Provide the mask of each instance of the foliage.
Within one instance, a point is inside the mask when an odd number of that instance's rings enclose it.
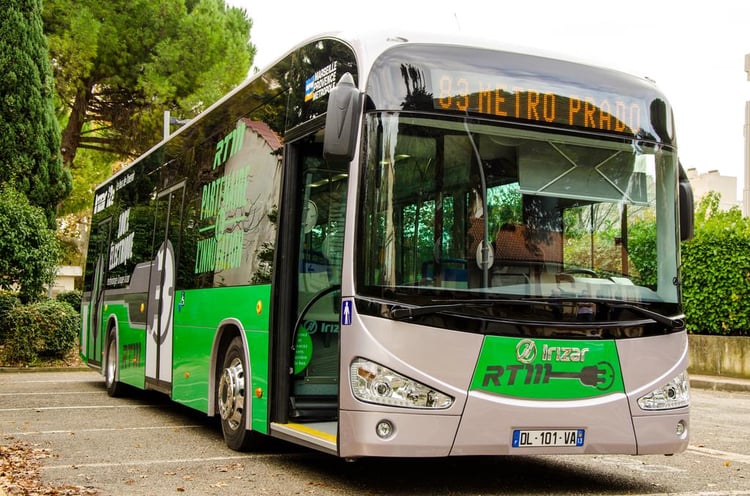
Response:
[[[72,307],[78,312],[80,312],[82,297],[82,292],[75,290],[60,293],[56,296],[56,300],[67,303]]]
[[[68,116],[62,139],[63,160],[70,165],[80,147],[137,156],[161,139],[164,111],[169,110],[179,118],[190,118],[206,108],[245,78],[256,49],[248,40],[251,23],[244,10],[226,6],[223,0],[167,0],[156,2],[149,0],[113,0],[109,2],[94,0],[46,0],[44,13],[45,29],[49,37],[61,113]]]
[[[60,206],[58,217],[85,212],[89,213],[93,204],[94,188],[110,176],[113,171],[113,166],[117,161],[117,155],[99,152],[87,149],[80,149],[77,154],[75,160],[70,167],[73,178],[73,189],[71,193]]]
[[[9,312],[10,330],[5,351],[5,361],[9,363],[18,363],[28,365],[33,364],[42,358],[62,358],[72,349],[75,344],[81,317],[70,304],[60,301],[46,300],[28,305],[20,305],[15,307]]]
[[[42,30],[42,13],[41,0],[28,0],[23,2],[11,0],[0,0],[0,106],[0,184],[9,184],[29,198],[30,203],[43,209],[49,227],[54,227],[56,205],[71,191],[71,178],[69,172],[63,168],[60,151],[60,129],[54,113],[54,87],[47,43]]]
[[[24,195],[8,187],[0,188],[0,289],[11,289],[18,286],[20,301],[27,302],[37,300],[54,279],[59,258],[59,246],[54,230],[49,229],[42,209],[31,205]]]
[[[0,344],[4,343],[9,333],[10,326],[9,325],[8,314],[13,308],[20,304],[20,301],[15,293],[0,290]]]
[[[750,330],[750,307],[747,303],[750,299],[750,219],[742,217],[740,210],[735,207],[728,211],[719,211],[719,195],[714,193],[703,198],[696,211],[696,226],[694,238],[682,244],[682,279],[683,297],[689,330],[696,333],[715,334],[734,334],[747,335]]]
[[[656,224],[656,220],[642,220],[632,224],[629,228],[627,243],[628,256],[634,265],[639,278],[636,283],[641,285],[655,287],[657,283],[657,265]]]
[[[522,195],[520,191],[518,183],[512,183],[490,188],[487,190],[488,203],[494,207],[490,212],[489,225],[489,232],[496,232],[505,224],[521,224],[523,221]]]

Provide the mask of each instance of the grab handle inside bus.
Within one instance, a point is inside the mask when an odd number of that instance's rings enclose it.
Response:
[[[359,121],[359,114],[361,95],[354,82],[352,75],[347,72],[341,78],[335,87],[330,91],[327,109],[323,150],[324,159],[328,162],[349,162],[353,159],[357,134],[357,128]]]

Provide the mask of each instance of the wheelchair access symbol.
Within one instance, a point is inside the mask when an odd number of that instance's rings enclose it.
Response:
[[[342,300],[341,315],[341,326],[348,326],[352,324],[352,300]]]

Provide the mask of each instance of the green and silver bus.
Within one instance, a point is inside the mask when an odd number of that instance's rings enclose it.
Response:
[[[420,457],[517,454],[678,453],[688,446],[689,414],[686,329],[681,307],[680,242],[692,234],[692,192],[678,159],[671,105],[650,80],[582,63],[456,38],[374,33],[365,36],[325,35],[301,43],[96,188],[82,305],[81,356],[101,373],[111,396],[128,387],[159,391],[179,403],[220,418],[224,437],[230,448],[244,451],[269,436],[347,458],[374,456]]]

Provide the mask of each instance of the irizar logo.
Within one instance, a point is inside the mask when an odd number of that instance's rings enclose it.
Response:
[[[535,360],[537,353],[536,344],[533,340],[529,339],[523,339],[517,344],[516,349],[516,355],[519,362],[526,364],[533,362]]]
[[[590,348],[569,347],[559,346],[551,346],[544,344],[542,348],[541,361],[546,362],[584,362],[586,354]],[[516,346],[516,357],[519,362],[526,364],[532,363],[537,358],[537,350],[536,343],[530,339],[522,339]]]
[[[585,355],[589,350],[589,348],[568,347],[554,346],[551,347],[545,344],[542,350],[542,361],[569,362],[585,362]]]

